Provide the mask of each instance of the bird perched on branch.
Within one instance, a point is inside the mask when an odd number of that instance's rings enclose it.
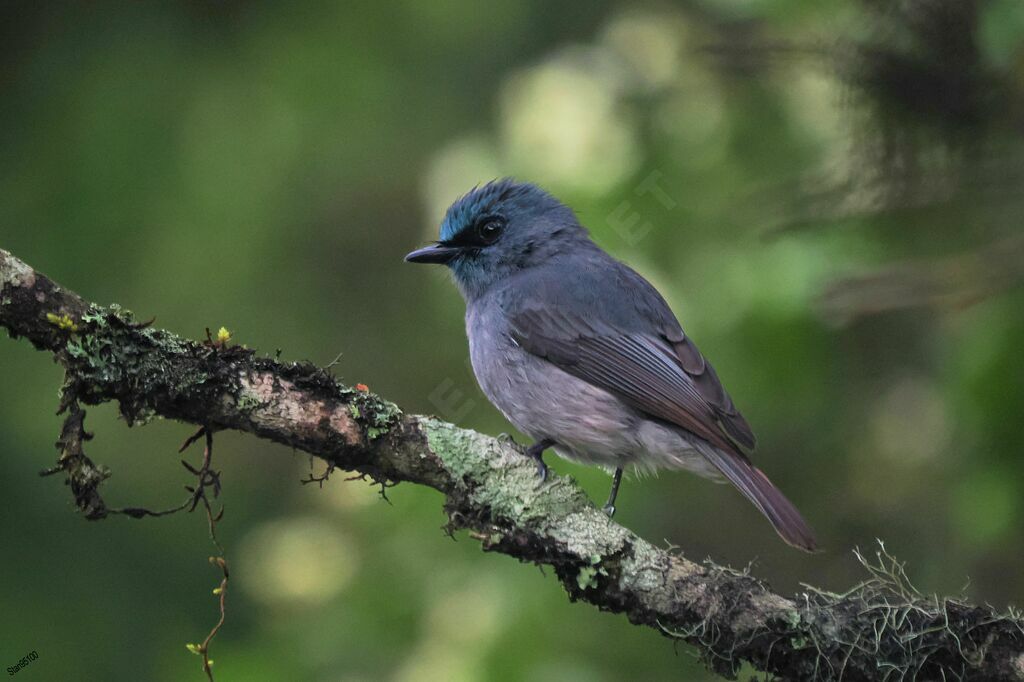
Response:
[[[796,509],[747,456],[756,443],[750,427],[730,399],[711,366],[683,330],[661,295],[643,277],[596,246],[570,209],[534,185],[502,179],[474,189],[451,205],[442,223],[439,242],[408,254],[406,262],[447,264],[466,302],[466,325],[474,374],[487,397],[516,427],[536,441],[525,453],[535,460],[542,480],[548,472],[541,456],[548,447],[567,459],[602,466],[615,473],[605,511],[612,516],[624,467],[646,472],[662,468],[688,470],[712,478],[725,477],[765,515],[785,542],[810,552],[817,547],[813,533]]]

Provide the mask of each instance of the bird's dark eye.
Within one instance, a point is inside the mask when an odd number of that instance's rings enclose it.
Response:
[[[487,245],[493,244],[501,235],[505,226],[505,221],[499,217],[492,216],[482,219],[478,224],[476,230],[478,239],[482,244]]]

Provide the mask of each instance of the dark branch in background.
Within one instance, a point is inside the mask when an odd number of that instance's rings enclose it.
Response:
[[[748,203],[758,208],[752,220],[760,222],[770,237],[784,232],[856,226],[886,229],[893,243],[946,244],[956,248],[937,256],[933,249],[915,246],[922,254],[878,267],[870,265],[831,284],[820,301],[819,309],[830,322],[847,325],[863,317],[895,310],[926,309],[942,312],[966,307],[1024,285],[1024,269],[1021,265],[1020,216],[1024,207],[1024,89],[1019,56],[999,59],[985,49],[984,23],[996,21],[1011,5],[977,0],[857,0],[840,26],[824,26],[819,39],[794,42],[779,41],[769,20],[738,19],[732,14],[704,7],[688,11],[708,27],[712,39],[701,50],[724,77],[763,80],[791,77],[794,69],[818,73],[840,87],[832,104],[842,116],[847,139],[835,139],[842,162],[830,165],[789,180],[771,179]]]
[[[77,503],[88,519],[102,518],[106,508],[97,488],[108,473],[84,457],[81,405],[115,400],[129,425],[157,415],[199,425],[207,437],[215,430],[234,429],[303,450],[337,467],[388,485],[404,482],[426,485],[444,493],[450,529],[468,529],[486,549],[552,568],[572,600],[584,601],[694,646],[711,669],[733,676],[743,663],[787,679],[877,680],[886,678],[1024,680],[1024,620],[1015,612],[1004,614],[957,599],[922,596],[910,586],[901,566],[883,551],[875,563],[865,561],[871,578],[843,595],[812,588],[790,598],[773,593],[768,585],[752,576],[707,562],[700,564],[653,545],[605,517],[576,485],[559,476],[540,484],[533,463],[512,444],[426,417],[407,414],[361,387],[347,388],[310,363],[280,363],[240,347],[190,341],[135,322],[126,310],[89,304],[7,253],[0,250],[0,326],[51,353],[66,370],[65,396],[72,396],[60,444],[59,470],[65,473]]]
[[[964,309],[1020,284],[1024,279],[1024,235],[1016,235],[972,252],[947,257],[939,260],[895,263],[882,270],[863,275],[842,278],[830,283],[820,300],[819,307],[825,318],[840,325],[848,324],[860,317],[896,310],[919,307],[947,311]]]

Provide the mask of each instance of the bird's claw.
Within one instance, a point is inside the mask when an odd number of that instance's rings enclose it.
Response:
[[[536,469],[537,475],[540,479],[541,483],[545,483],[548,477],[549,470],[546,464],[542,460],[538,460]]]
[[[524,451],[524,454],[532,459],[536,462],[536,471],[542,483],[546,482],[548,475],[548,468],[543,460],[543,453],[545,449],[555,444],[549,439],[544,439],[536,442]]]
[[[623,470],[622,467],[617,467],[613,475],[613,481],[608,499],[602,509],[606,515],[610,518],[614,516],[616,509],[614,505],[616,500],[621,482]]]

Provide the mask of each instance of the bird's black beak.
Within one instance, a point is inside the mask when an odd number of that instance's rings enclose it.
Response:
[[[407,262],[418,263],[443,264],[447,264],[461,252],[461,248],[440,244],[436,244],[416,250],[406,255],[404,260]]]

